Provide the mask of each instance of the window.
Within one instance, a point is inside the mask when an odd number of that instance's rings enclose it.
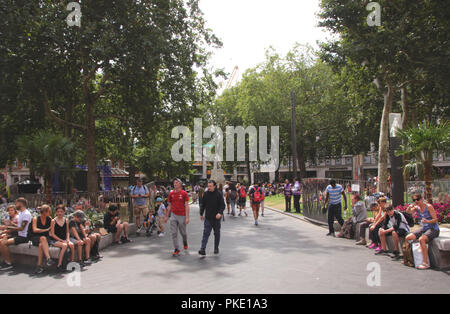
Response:
[[[342,160],[343,159],[339,158],[335,160],[335,165],[341,165],[342,164]]]
[[[371,156],[364,156],[363,159],[363,163],[366,164],[371,164]]]
[[[352,159],[351,157],[347,157],[346,160],[346,165],[351,165],[353,160]]]
[[[328,158],[325,162],[325,163],[327,166],[331,165],[331,160],[329,159]]]

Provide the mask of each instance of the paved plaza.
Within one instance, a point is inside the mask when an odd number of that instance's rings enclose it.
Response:
[[[263,293],[450,293],[450,273],[431,270],[420,271],[407,267],[384,256],[375,256],[371,250],[358,246],[351,240],[326,237],[327,230],[323,228],[289,216],[267,209],[257,228],[254,224],[248,208],[249,217],[231,217],[227,215],[222,227],[221,255],[217,256],[212,255],[213,234],[211,235],[206,258],[200,259],[197,252],[199,248],[203,228],[198,213],[198,206],[194,205],[191,208],[191,222],[188,227],[190,250],[177,258],[172,257],[172,243],[169,233],[163,239],[155,236],[134,238],[134,243],[110,247],[102,252],[103,260],[81,271],[80,287],[70,287],[67,283],[68,274],[51,273],[41,277],[31,276],[32,268],[20,267],[11,272],[0,272],[0,293],[182,293],[204,294],[215,293],[236,294]],[[370,287],[367,283],[367,278],[371,272],[367,270],[367,265],[373,262],[378,263],[381,269],[380,286]]]

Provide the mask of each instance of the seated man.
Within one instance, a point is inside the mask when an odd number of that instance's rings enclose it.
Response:
[[[91,223],[90,221],[86,221],[82,226],[84,229],[87,236],[90,240],[91,243],[90,248],[90,253],[91,259],[96,261],[102,258],[104,258],[100,255],[99,250],[99,246],[101,238],[101,236],[99,233],[95,233],[92,229]]]
[[[4,257],[4,262],[0,266],[2,271],[11,270],[13,267],[11,261],[9,246],[13,245],[17,245],[29,242],[29,226],[32,220],[32,216],[30,212],[26,209],[27,201],[23,198],[19,198],[16,202],[16,208],[19,212],[18,221],[17,227],[12,226],[8,226],[6,230],[17,231],[18,235],[16,237],[8,239],[2,239],[0,242],[0,254]]]
[[[360,239],[362,239],[357,242],[356,241],[356,245],[367,245],[366,238],[366,229],[371,226],[371,225],[374,221],[374,219],[372,216],[371,218],[367,218],[361,223],[359,227],[360,229]],[[374,218],[377,214],[378,212],[378,207],[377,203],[371,203],[369,210],[373,212],[374,214],[373,213]]]
[[[399,212],[394,210],[392,206],[388,206],[386,209],[386,217],[384,220],[383,226],[379,229],[379,233],[381,244],[382,249],[374,254],[383,254],[387,253],[386,240],[386,236],[392,235],[394,242],[394,250],[392,258],[396,259],[396,260],[400,259],[399,248],[399,237],[405,237],[409,234],[410,230],[406,219],[403,214]]]
[[[78,251],[78,257],[80,266],[83,267],[92,264],[90,257],[91,244],[91,240],[87,236],[83,225],[86,221],[86,217],[84,212],[80,210],[76,210],[69,222],[70,241],[77,247]],[[83,254],[82,249],[84,245],[85,251],[85,259],[82,258]]]
[[[367,211],[363,202],[359,194],[354,194],[352,197],[352,217],[345,221],[340,233],[337,237],[343,238],[344,237],[350,239],[354,237],[355,229],[357,223],[362,223],[366,220],[367,216]]]
[[[115,233],[115,243],[120,244],[129,242],[133,242],[128,238],[129,224],[126,222],[121,222],[119,213],[118,209],[116,205],[110,205],[108,211],[104,216],[104,227],[108,233]],[[124,232],[124,236],[121,238],[122,231]]]

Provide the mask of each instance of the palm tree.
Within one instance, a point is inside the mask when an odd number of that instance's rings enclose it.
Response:
[[[395,151],[397,156],[411,156],[404,167],[405,171],[415,168],[416,169],[422,169],[426,186],[426,197],[428,202],[432,203],[432,173],[433,153],[450,153],[450,124],[446,121],[438,124],[428,121],[424,121],[424,122],[415,127],[411,127],[404,130],[397,130],[397,135],[404,141],[399,150]]]
[[[41,131],[34,135],[20,137],[18,140],[18,150],[20,158],[28,160],[30,165],[30,173],[32,176],[37,175],[43,176],[45,181],[45,189],[44,187],[47,202],[51,203],[52,183],[52,176],[55,172],[59,172],[69,176],[73,169],[71,162],[75,153],[75,145],[67,138],[49,131]]]

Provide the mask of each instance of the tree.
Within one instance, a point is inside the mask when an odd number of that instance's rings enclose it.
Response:
[[[445,86],[448,82],[448,75],[444,78],[442,74],[448,72],[449,24],[441,5],[435,1],[412,2],[407,0],[391,1],[383,0],[377,1],[382,9],[382,25],[377,27],[370,27],[366,21],[368,13],[365,6],[371,1],[333,0],[321,0],[320,26],[327,28],[337,35],[335,40],[322,45],[322,59],[341,68],[350,61],[366,66],[370,71],[377,87],[383,95],[384,101],[380,126],[379,145],[379,190],[387,192],[388,117],[395,103],[396,91],[401,89],[401,109],[405,118],[404,125],[415,122],[420,115],[418,112],[425,111],[429,117],[435,119],[448,111],[448,98],[443,95],[448,95],[448,90]],[[448,70],[436,71],[440,64]]]
[[[102,0],[83,2],[81,6],[82,12],[81,27],[69,27],[65,21],[67,14],[65,1],[19,1],[9,0],[1,4],[6,32],[1,33],[1,42],[7,43],[0,50],[5,58],[5,63],[12,62],[21,69],[15,82],[25,93],[18,98],[6,97],[9,102],[19,102],[23,99],[34,99],[47,117],[65,129],[76,129],[82,136],[86,152],[85,157],[88,167],[88,189],[92,194],[98,190],[97,173],[96,120],[105,119],[105,113],[100,110],[103,97],[109,97],[112,91],[122,98],[122,110],[118,110],[116,117],[133,120],[134,131],[139,129],[134,122],[153,124],[170,119],[182,121],[206,94],[202,80],[210,76],[206,68],[210,46],[220,46],[220,42],[204,25],[203,17],[198,5],[198,0],[170,0],[118,1]],[[9,66],[1,76],[7,77],[18,70]]]
[[[58,134],[46,131],[41,131],[34,135],[20,137],[18,140],[19,155],[22,160],[28,160],[32,178],[36,174],[44,177],[45,183],[45,193],[47,202],[51,203],[52,185],[52,174],[57,173],[64,177],[69,176],[73,173],[72,160],[72,156],[75,152],[76,147],[69,139]]]
[[[404,141],[400,148],[396,153],[397,156],[407,155],[412,157],[405,166],[405,170],[411,168],[411,166],[421,165],[423,168],[424,177],[426,186],[426,197],[429,203],[432,203],[432,186],[433,153],[441,153],[448,154],[450,151],[450,124],[447,120],[439,124],[428,121],[424,121],[415,127],[411,127],[404,130],[397,130],[397,135]]]

